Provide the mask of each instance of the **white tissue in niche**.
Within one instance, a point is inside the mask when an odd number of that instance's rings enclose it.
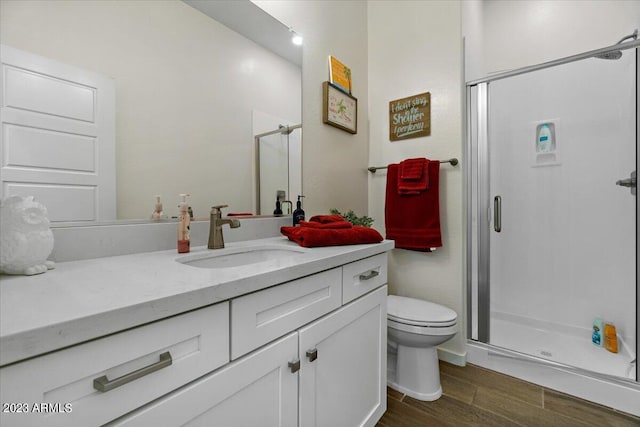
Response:
[[[54,268],[55,264],[47,259],[53,249],[54,241],[53,234],[50,229],[46,206],[34,201],[33,197],[12,196],[0,201],[0,272],[7,274],[26,275],[40,274]]]

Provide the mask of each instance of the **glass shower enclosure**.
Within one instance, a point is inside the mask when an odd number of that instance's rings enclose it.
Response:
[[[635,40],[618,54],[593,56],[595,51],[473,82],[467,84],[467,149],[468,263],[469,339],[542,363],[548,363],[618,381],[637,382],[638,318],[638,200],[635,187],[638,158],[638,44]],[[614,353],[593,342],[599,333],[604,343],[604,331],[592,329],[599,322],[616,326],[618,352]]]

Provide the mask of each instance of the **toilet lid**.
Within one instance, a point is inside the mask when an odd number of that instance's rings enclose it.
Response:
[[[424,326],[443,327],[450,326],[456,322],[457,316],[456,312],[447,307],[427,301],[418,299],[399,296],[389,295],[387,301],[387,310],[389,319],[402,323]]]

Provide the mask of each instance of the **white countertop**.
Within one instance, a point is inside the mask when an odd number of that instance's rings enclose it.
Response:
[[[303,249],[303,253],[278,261],[269,261],[237,267],[218,269],[197,268],[179,263],[176,259],[186,255],[170,250],[58,263],[55,269],[37,276],[0,276],[0,366],[126,329],[215,303],[391,250],[394,241],[384,241],[378,244],[301,248],[284,236],[264,239],[231,243],[225,246],[230,249],[259,245],[281,245]],[[196,247],[191,250],[190,256],[213,252],[204,247]]]

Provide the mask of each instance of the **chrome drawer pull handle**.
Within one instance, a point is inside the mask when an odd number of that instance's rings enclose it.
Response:
[[[159,355],[160,360],[152,364],[109,381],[106,375],[93,380],[93,388],[102,392],[107,392],[156,371],[169,366],[172,364],[172,358],[169,351]]]
[[[292,361],[288,362],[288,367],[290,368],[291,372],[292,373],[296,373],[299,369],[300,371],[300,360],[294,360],[296,361]]]
[[[379,275],[379,273],[380,272],[373,270],[366,274],[361,274],[359,277],[360,280],[369,280]]]
[[[317,349],[314,348],[314,349],[306,351],[306,355],[310,363],[311,362],[316,361],[318,353]]]

